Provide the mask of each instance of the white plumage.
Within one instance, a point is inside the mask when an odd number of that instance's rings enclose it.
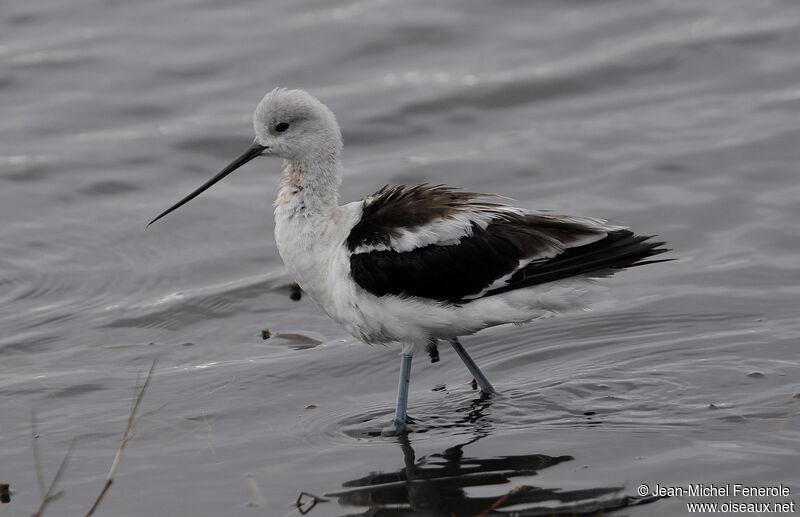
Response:
[[[411,359],[416,352],[441,340],[449,340],[487,395],[495,391],[457,339],[494,325],[523,322],[581,306],[591,276],[605,275],[623,268],[657,261],[646,258],[667,251],[656,243],[598,219],[533,212],[500,203],[496,197],[427,185],[387,187],[360,201],[338,205],[338,189],[341,179],[342,138],[334,114],[318,100],[302,90],[275,89],[264,97],[254,113],[255,141],[251,147],[215,177],[157,217],[154,221],[189,201],[234,170],[260,155],[284,158],[281,187],[274,206],[276,244],[284,263],[304,291],[331,317],[357,338],[367,343],[402,343],[402,368],[392,432],[404,430]]]

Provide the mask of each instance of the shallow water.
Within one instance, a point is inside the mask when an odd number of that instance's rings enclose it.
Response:
[[[515,487],[527,485],[500,503],[506,509],[572,514],[627,506],[624,515],[685,515],[687,498],[670,498],[632,507],[638,484],[736,483],[791,486],[793,498],[800,490],[796,453],[800,436],[800,322],[797,317],[800,234],[800,4],[792,0],[444,1],[276,2],[187,0],[10,2],[0,11],[0,444],[0,483],[11,483],[11,503],[0,505],[0,515],[30,515],[39,502],[30,442],[31,411],[37,412],[44,468],[51,477],[71,439],[78,441],[51,515],[80,515],[99,491],[125,424],[134,385],[156,357],[159,361],[138,428],[101,515],[292,515],[300,491],[327,497],[309,515],[476,515]],[[374,436],[390,419],[398,363],[396,348],[360,346],[307,300],[290,301],[286,275],[273,243],[271,207],[280,163],[256,162],[145,232],[145,223],[217,171],[252,140],[250,113],[265,91],[277,85],[307,88],[336,111],[346,140],[343,200],[356,199],[388,183],[430,181],[515,197],[519,205],[603,217],[667,239],[680,261],[632,270],[603,281],[610,291],[593,311],[491,330],[463,341],[503,394],[493,401],[480,400],[454,353],[441,347],[442,362],[415,361],[410,408],[417,429],[406,440]],[[324,341],[315,347],[290,339],[259,337],[266,326],[274,333],[301,333]]]

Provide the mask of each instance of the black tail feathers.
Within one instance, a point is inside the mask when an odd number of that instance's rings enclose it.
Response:
[[[605,276],[626,268],[643,265],[676,260],[671,258],[650,260],[646,259],[672,250],[662,247],[667,243],[658,241],[649,241],[655,236],[638,236],[629,230],[618,230],[610,233],[603,239],[586,245],[567,249],[561,254],[544,262],[533,263],[515,273],[509,280],[507,285],[487,292],[484,297],[580,275]]]

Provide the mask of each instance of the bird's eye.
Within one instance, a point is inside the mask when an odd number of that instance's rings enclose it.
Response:
[[[278,123],[275,127],[275,131],[280,133],[284,132],[289,128],[289,124],[284,122],[280,122],[282,123]]]

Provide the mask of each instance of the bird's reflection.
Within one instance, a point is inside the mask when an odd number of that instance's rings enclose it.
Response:
[[[542,515],[565,516],[602,514],[612,510],[655,501],[623,495],[620,487],[597,487],[575,490],[511,484],[514,477],[534,476],[540,471],[574,459],[570,456],[552,456],[544,454],[528,454],[482,458],[469,456],[463,449],[491,434],[491,420],[484,417],[484,413],[491,403],[489,399],[477,399],[465,410],[463,420],[453,424],[462,428],[467,421],[473,424],[473,434],[469,439],[444,451],[417,459],[408,434],[397,439],[403,454],[404,467],[390,473],[377,472],[343,483],[343,489],[325,496],[337,499],[340,505],[367,508],[363,513],[347,514],[351,516],[400,516],[413,515],[436,516],[475,516],[508,515],[510,507],[514,506],[514,515],[525,516]],[[491,496],[477,496],[471,487],[498,487]]]

